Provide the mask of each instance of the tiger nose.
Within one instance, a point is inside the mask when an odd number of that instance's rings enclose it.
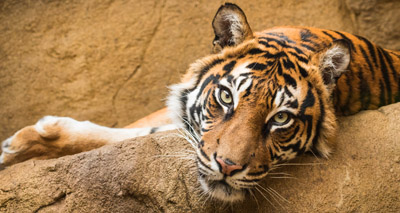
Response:
[[[240,165],[237,165],[233,162],[228,159],[223,160],[222,158],[218,157],[216,157],[216,160],[220,167],[220,171],[224,174],[230,176],[232,175],[232,172],[240,170],[244,167]]]

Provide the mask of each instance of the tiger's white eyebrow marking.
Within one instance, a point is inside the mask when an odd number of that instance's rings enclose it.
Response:
[[[240,74],[245,74],[250,72],[252,70],[248,68],[247,69],[248,63],[243,63],[237,67],[232,71],[230,75],[235,79],[229,82],[226,78],[223,78],[220,82],[220,84],[230,89],[231,93],[233,97],[234,105],[234,109],[236,109],[239,103],[240,99],[240,94],[245,91],[248,87],[252,85],[252,80],[249,76],[251,75],[242,75]]]
[[[240,74],[246,73],[252,69],[250,69],[246,67],[250,64],[247,62],[244,63],[236,67],[231,73],[231,75],[232,75],[236,78],[237,78],[241,75]]]
[[[290,107],[287,106],[288,103],[297,101],[297,97],[301,96],[300,95],[301,89],[302,87],[298,85],[296,89],[291,86],[286,86],[286,89],[293,95],[289,96],[289,95],[285,93],[285,87],[284,87],[278,91],[274,100],[274,105],[272,110],[268,115],[266,119],[266,123],[267,122],[277,113],[281,111],[285,111],[290,112],[294,114],[298,114],[298,109]]]

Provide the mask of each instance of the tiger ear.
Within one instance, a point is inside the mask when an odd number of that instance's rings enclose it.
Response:
[[[253,33],[247,21],[246,17],[244,13],[237,5],[230,3],[224,3],[218,10],[213,20],[212,24],[214,31],[215,37],[213,42],[214,48],[214,52],[218,52],[222,50],[225,46],[235,46],[241,43],[245,40],[253,38]]]
[[[351,56],[350,53],[350,47],[349,43],[345,40],[335,40],[332,44],[319,53],[319,70],[321,71],[323,80],[325,85],[330,89],[335,85],[337,80],[347,69],[349,65]]]

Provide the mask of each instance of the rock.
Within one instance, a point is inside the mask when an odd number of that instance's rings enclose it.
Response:
[[[51,160],[29,161],[15,165],[0,171],[0,212],[171,212],[345,212],[398,212],[400,208],[400,189],[399,185],[400,175],[400,165],[392,160],[400,154],[398,135],[400,130],[400,102],[372,111],[365,111],[352,116],[340,118],[340,128],[335,152],[330,159],[319,159],[307,154],[295,161],[287,163],[264,180],[259,188],[252,191],[254,196],[249,195],[245,201],[231,205],[210,199],[207,195],[202,194],[198,183],[195,162],[189,143],[177,136],[177,132],[168,132],[137,138],[83,153]]]

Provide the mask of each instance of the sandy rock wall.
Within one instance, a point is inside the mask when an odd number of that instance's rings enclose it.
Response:
[[[178,81],[179,77],[194,60],[209,53],[212,39],[211,21],[217,9],[224,1],[209,1],[143,0],[128,1],[106,0],[30,1],[26,0],[18,1],[5,0],[0,2],[0,124],[0,141],[6,138],[22,127],[34,123],[44,115],[70,116],[80,120],[90,120],[108,126],[123,126],[163,106],[163,99],[167,93],[166,86]],[[400,2],[395,0],[320,0],[298,1],[287,0],[277,1],[243,1],[234,1],[240,5],[246,13],[250,23],[255,31],[278,25],[304,25],[352,32],[368,37],[388,48],[400,49]]]
[[[266,212],[400,212],[400,158],[400,144],[397,136],[400,131],[400,102],[377,110],[363,112],[356,115],[340,119],[340,129],[335,153],[329,160],[317,159],[311,155],[306,155],[276,170],[259,185],[245,201],[231,205],[213,201],[200,192],[194,160],[187,150],[191,150],[190,144],[176,136],[177,132],[170,132],[138,138],[107,146],[88,152],[52,160],[28,161],[0,171],[0,212]],[[278,178],[282,176],[291,178]]]

